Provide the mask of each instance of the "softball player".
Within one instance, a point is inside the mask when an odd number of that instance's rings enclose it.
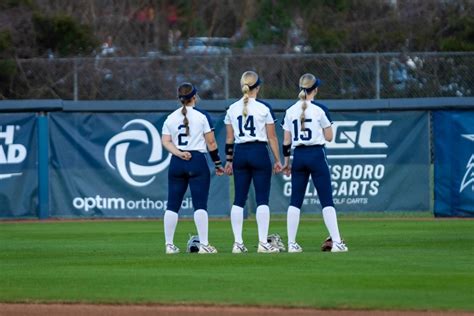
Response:
[[[248,251],[243,242],[242,236],[243,220],[243,208],[246,202],[251,182],[253,180],[256,196],[257,207],[256,214],[259,242],[257,251],[261,253],[275,253],[280,251],[267,242],[270,214],[268,206],[272,171],[272,166],[267,145],[269,144],[275,159],[273,170],[281,173],[282,167],[280,162],[278,142],[275,131],[275,118],[270,106],[256,98],[261,83],[256,73],[252,71],[246,71],[242,76],[240,81],[243,94],[243,98],[232,104],[227,111],[224,122],[226,126],[227,135],[226,140],[226,174],[234,174],[235,201],[231,209],[231,222],[235,240],[232,251],[234,253],[244,253]]]
[[[300,209],[302,205],[310,174],[316,188],[322,207],[323,218],[333,243],[331,252],[347,252],[348,248],[341,239],[338,227],[336,212],[334,207],[330,175],[324,147],[325,141],[331,141],[333,137],[331,124],[332,122],[327,108],[323,105],[313,101],[318,91],[320,80],[311,74],[304,74],[300,79],[299,84],[300,88],[299,101],[287,109],[282,124],[284,131],[283,153],[285,162],[283,171],[287,175],[291,174],[292,191],[290,204],[287,215],[288,245],[288,252],[302,252],[302,248],[296,243],[296,237],[300,216]],[[292,166],[288,165],[292,147],[294,149]]]
[[[168,204],[164,216],[164,228],[166,244],[166,254],[172,254],[179,253],[179,248],[174,245],[173,240],[178,218],[178,212],[189,183],[193,204],[195,209],[194,218],[200,241],[199,253],[203,254],[210,253],[217,253],[217,249],[208,243],[208,214],[206,210],[210,184],[210,174],[205,153],[208,151],[215,165],[217,175],[223,175],[224,171],[221,163],[210,117],[207,113],[195,108],[197,96],[195,87],[189,83],[182,83],[178,89],[178,97],[183,106],[169,115],[164,123],[162,133],[162,142],[164,147],[173,155],[170,163],[168,177],[169,184],[168,193]]]

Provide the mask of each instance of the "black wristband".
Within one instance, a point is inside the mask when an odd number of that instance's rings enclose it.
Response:
[[[231,157],[230,159],[228,158],[227,157],[226,162],[228,162],[232,163],[233,161],[233,160]]]
[[[226,142],[225,147],[225,154],[228,156],[233,156],[234,150],[234,144],[227,144]]]
[[[220,155],[219,157],[218,149],[216,149],[212,151],[209,151],[209,153],[213,162],[220,162]]]
[[[289,157],[291,154],[291,144],[287,145],[282,144],[284,145],[282,145],[283,155],[285,157]]]
[[[222,167],[222,162],[221,161],[217,161],[213,163],[215,163],[215,168],[217,169],[221,167]]]

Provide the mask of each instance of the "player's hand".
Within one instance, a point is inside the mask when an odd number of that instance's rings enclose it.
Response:
[[[290,176],[291,174],[291,166],[289,165],[285,165],[284,167],[283,165],[283,169],[282,171],[285,176]]]
[[[178,157],[184,160],[190,160],[192,156],[190,152],[185,151],[181,151],[178,153]]]
[[[226,162],[225,168],[224,170],[226,171],[224,171],[226,175],[230,175],[229,176],[233,174],[233,167],[232,162]]]
[[[225,169],[221,166],[215,168],[215,172],[217,176],[221,176],[225,173]]]
[[[289,176],[291,173],[291,163],[290,165],[289,161],[285,161],[285,163],[282,168],[282,171],[284,175]]]
[[[275,174],[279,173],[281,172],[283,168],[280,162],[278,161],[274,163],[273,170]]]

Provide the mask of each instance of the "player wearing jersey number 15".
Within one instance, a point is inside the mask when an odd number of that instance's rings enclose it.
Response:
[[[275,118],[270,105],[256,98],[259,91],[261,82],[257,74],[252,71],[247,71],[242,76],[240,81],[243,97],[228,108],[224,122],[226,126],[226,155],[227,159],[225,171],[229,175],[234,174],[235,199],[231,211],[231,222],[235,240],[232,251],[234,253],[248,252],[242,240],[243,216],[243,211],[247,198],[251,182],[253,181],[255,190],[257,207],[256,214],[259,241],[258,252],[263,253],[270,253],[279,252],[279,249],[274,247],[267,242],[270,214],[268,205],[272,172],[272,166],[268,149],[268,144],[274,156],[273,171],[277,173],[282,171],[279,153],[279,148],[275,130]]]
[[[300,216],[300,212],[309,178],[311,176],[319,197],[322,208],[323,218],[332,240],[332,252],[344,252],[348,250],[340,236],[336,214],[333,201],[331,181],[325,150],[325,142],[333,139],[332,124],[328,109],[323,105],[314,101],[321,81],[311,74],[304,74],[299,80],[300,91],[298,96],[300,100],[286,110],[282,125],[284,130],[283,153],[285,161],[284,168],[284,173],[291,176],[291,200],[287,215],[288,245],[288,252],[302,252],[302,248],[296,243],[296,237]],[[293,160],[290,168],[290,162],[291,149],[293,149]]]
[[[197,92],[194,86],[189,83],[182,83],[178,89],[178,97],[182,106],[168,116],[164,123],[162,133],[162,144],[172,155],[168,173],[168,205],[164,215],[164,228],[166,244],[166,254],[178,253],[179,249],[175,246],[173,241],[178,219],[178,213],[185,193],[189,184],[195,210],[194,219],[200,242],[199,253],[214,253],[218,251],[208,243],[208,219],[207,206],[210,184],[210,173],[207,162],[206,155],[208,151],[215,165],[215,171],[218,176],[225,174],[221,163],[215,138],[213,125],[209,115],[205,112],[196,108]]]

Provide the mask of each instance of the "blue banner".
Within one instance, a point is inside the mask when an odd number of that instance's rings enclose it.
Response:
[[[420,111],[406,111],[402,112],[368,112],[332,113],[334,140],[325,146],[331,175],[334,201],[336,209],[343,212],[370,211],[428,211],[430,207],[430,166],[428,113]],[[291,176],[277,175],[272,179],[271,210],[277,212],[286,212],[291,194]],[[320,212],[321,206],[314,186],[311,180],[307,187],[302,212]],[[280,142],[282,141],[282,130],[278,128]]]
[[[161,145],[161,130],[166,113],[57,113],[49,115],[50,158],[49,163],[50,188],[49,215],[55,217],[161,217],[167,205],[167,172],[170,156]],[[363,112],[333,113],[335,139],[326,145],[332,180],[334,200],[338,211],[418,211],[430,209],[429,116],[427,112],[410,111],[406,112]],[[434,116],[436,165],[435,212],[436,216],[471,216],[473,201],[474,134],[472,112],[436,112]],[[1,114],[0,119],[0,217],[29,217],[38,215],[38,127],[36,114]],[[227,216],[232,202],[228,176],[212,178],[209,200],[209,212],[211,216]],[[291,194],[291,177],[277,175],[272,178],[271,212],[286,212]],[[303,212],[316,212],[320,210],[319,199],[311,182],[306,189]],[[217,140],[224,158],[225,130],[221,115],[214,117]],[[192,201],[188,192],[185,197],[180,215],[192,216]],[[255,207],[252,194],[249,198],[248,209],[253,212]],[[277,127],[281,144],[283,130]]]
[[[37,198],[38,184],[37,151],[37,133],[36,114],[27,113],[16,114],[0,114],[0,217],[29,217],[36,216],[38,211],[38,196]]]
[[[469,217],[474,217],[474,111],[436,111],[433,115],[434,129],[433,127],[434,149],[435,193],[435,199],[434,210],[435,216],[442,217],[450,216]]]
[[[160,113],[51,113],[50,118],[50,201],[51,217],[74,217],[78,216],[95,217],[161,217],[166,209],[168,184],[167,175],[171,156],[161,145],[161,129],[167,114]],[[229,178],[212,176],[208,207],[209,216],[227,216],[229,208]],[[180,216],[192,216],[193,212],[192,200],[188,191],[183,201]],[[219,143],[224,143],[224,138],[222,118],[214,120]]]

